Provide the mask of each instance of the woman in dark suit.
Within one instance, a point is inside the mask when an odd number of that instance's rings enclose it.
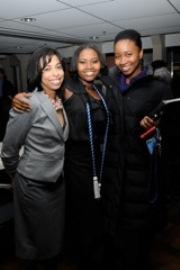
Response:
[[[34,52],[30,60],[28,68],[28,78],[29,86],[34,89],[31,98],[30,96],[31,111],[27,113],[18,113],[12,110],[11,111],[6,133],[3,142],[1,155],[5,168],[13,180],[14,198],[16,250],[16,255],[25,260],[25,269],[48,269],[52,269],[52,259],[58,255],[61,251],[63,239],[64,219],[64,210],[65,188],[62,174],[64,159],[64,145],[67,138],[69,129],[66,114],[60,99],[57,96],[64,79],[64,74],[59,53],[55,50],[50,48],[42,48]],[[21,158],[19,154],[22,145],[24,148]]]

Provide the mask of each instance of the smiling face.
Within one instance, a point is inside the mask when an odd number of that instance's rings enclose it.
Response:
[[[43,89],[49,96],[53,96],[55,95],[55,91],[59,89],[61,86],[64,79],[64,73],[61,62],[60,61],[56,55],[53,55],[50,62],[43,68],[42,72],[41,81],[41,85]],[[41,65],[41,58],[40,60],[40,67]]]
[[[99,75],[101,67],[101,65],[99,57],[96,51],[92,49],[88,48],[84,49],[80,52],[80,53],[77,60],[77,70],[80,80],[84,83],[89,83],[93,81]]]
[[[129,39],[122,39],[117,42],[114,47],[115,59],[115,63],[118,68],[126,78],[130,80],[131,79],[140,73],[141,69],[141,60],[143,57],[143,52],[135,43],[135,42]]]

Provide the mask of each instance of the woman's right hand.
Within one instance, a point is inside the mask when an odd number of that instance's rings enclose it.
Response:
[[[140,122],[140,126],[144,128],[144,129],[148,129],[154,126],[155,125],[155,121],[151,118],[149,116],[145,116]]]
[[[22,92],[17,94],[13,97],[12,104],[12,106],[15,111],[21,112],[26,111],[30,111],[31,109],[31,107],[29,103],[28,98],[33,94],[29,93]]]

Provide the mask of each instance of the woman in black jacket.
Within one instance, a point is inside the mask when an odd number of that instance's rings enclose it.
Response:
[[[78,263],[79,269],[104,269],[101,263],[104,243],[104,210],[106,222],[110,213],[105,210],[112,205],[112,194],[109,194],[109,181],[112,188],[112,181],[116,181],[117,175],[122,173],[120,158],[121,158],[119,148],[122,130],[121,113],[122,107],[120,94],[117,88],[113,87],[111,80],[106,76],[103,75],[106,67],[102,56],[96,46],[92,44],[83,44],[76,50],[72,59],[71,70],[71,79],[65,83],[64,100],[64,104],[68,117],[70,125],[70,134],[66,145],[65,164],[64,170],[67,190],[66,211],[67,215],[66,226],[66,237],[65,242],[68,252]],[[102,186],[98,195],[99,189],[98,185]]]
[[[155,125],[153,117],[155,113],[159,112],[162,100],[172,97],[168,85],[148,74],[147,70],[142,66],[143,54],[142,43],[140,35],[137,31],[129,29],[118,33],[114,41],[115,62],[116,68],[110,71],[111,75],[119,89],[122,95],[124,112],[125,132],[124,141],[125,163],[125,175],[123,179],[121,194],[120,193],[121,203],[119,206],[119,215],[117,241],[116,257],[117,269],[130,270],[143,270],[147,269],[146,261],[153,233],[157,228],[161,218],[162,197],[161,196],[162,188],[160,184],[160,178],[157,159],[155,162],[155,152],[151,155],[147,140],[143,140],[139,137],[145,130]]]

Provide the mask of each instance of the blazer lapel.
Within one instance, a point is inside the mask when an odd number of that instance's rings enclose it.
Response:
[[[43,92],[36,92],[36,95],[40,103],[40,105],[47,115],[51,121],[54,125],[60,137],[64,139],[64,131],[58,120],[56,112],[53,108],[52,110],[52,105],[50,101],[46,95],[45,96]]]

